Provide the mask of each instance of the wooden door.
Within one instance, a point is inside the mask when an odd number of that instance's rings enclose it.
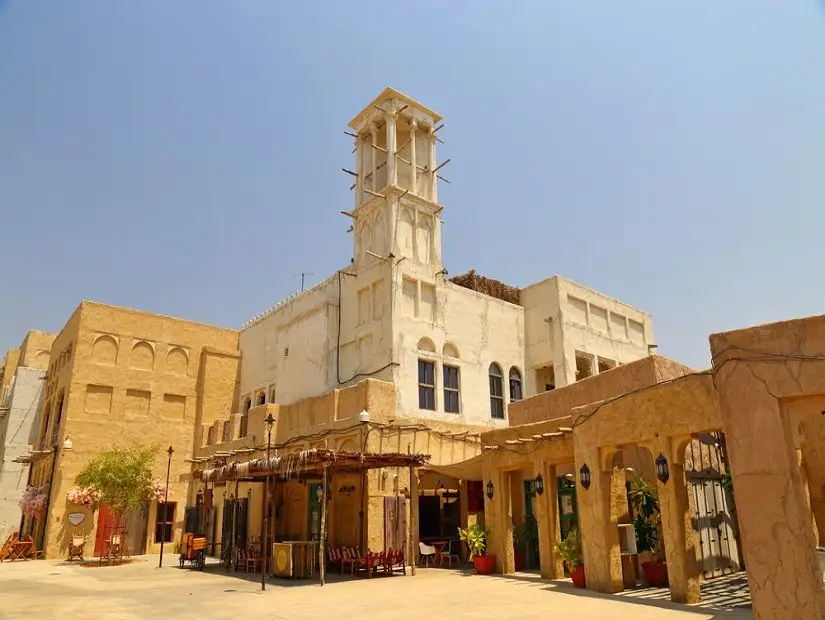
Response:
[[[384,497],[384,551],[403,549],[406,550],[407,533],[406,498],[402,496]]]
[[[98,518],[95,542],[94,556],[99,557],[105,554],[107,549],[107,544],[114,530],[122,528],[125,526],[123,518],[118,524],[115,515],[107,506],[101,505],[98,511]]]

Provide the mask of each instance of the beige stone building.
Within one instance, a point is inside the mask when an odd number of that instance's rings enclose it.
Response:
[[[89,551],[99,552],[102,539],[114,524],[106,509],[91,515],[85,508],[67,503],[67,492],[73,488],[75,474],[94,456],[105,448],[130,442],[161,447],[155,471],[158,479],[165,479],[167,461],[166,448],[174,447],[168,511],[159,515],[156,504],[128,517],[126,525],[131,553],[153,552],[168,524],[172,524],[172,540],[178,539],[187,487],[178,481],[181,474],[188,472],[187,459],[191,457],[194,428],[232,410],[236,398],[238,332],[155,314],[86,301],[81,303],[58,335],[54,337],[33,443],[29,484],[47,489],[49,500],[46,514],[38,520],[25,519],[23,533],[31,533],[47,558],[64,555],[70,535],[78,531],[90,536]],[[71,525],[68,514],[85,513],[83,523]]]
[[[19,528],[22,516],[19,503],[28,481],[29,467],[24,461],[34,441],[38,408],[42,397],[45,378],[45,370],[48,366],[53,334],[32,330],[27,335],[19,347],[8,350],[0,367],[0,539],[4,539],[12,532]]]

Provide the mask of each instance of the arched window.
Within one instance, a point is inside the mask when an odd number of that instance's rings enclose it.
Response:
[[[509,380],[510,400],[511,402],[521,400],[523,397],[522,378],[520,372],[516,367],[511,367],[509,374]]]
[[[222,441],[227,443],[230,439],[231,431],[231,423],[228,421],[224,421],[222,431]]]
[[[256,406],[259,406],[265,404],[266,400],[266,396],[264,391],[262,390],[256,394]]]
[[[491,417],[495,419],[504,419],[503,373],[500,366],[495,362],[489,366],[490,407],[491,405]]]

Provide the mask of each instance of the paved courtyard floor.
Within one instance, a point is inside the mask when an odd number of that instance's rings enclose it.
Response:
[[[0,616],[3,620],[88,618],[120,620],[147,619],[281,620],[354,619],[373,618],[390,620],[434,616],[441,618],[477,620],[512,618],[523,620],[565,616],[579,620],[722,620],[743,620],[753,618],[748,609],[733,609],[737,600],[725,598],[727,603],[706,602],[704,608],[670,604],[665,591],[649,590],[629,592],[616,596],[601,595],[575,589],[566,582],[546,582],[535,575],[481,576],[458,570],[419,569],[417,575],[343,580],[335,577],[323,588],[317,582],[270,580],[265,593],[260,590],[259,576],[227,575],[212,566],[202,572],[178,568],[175,561],[158,570],[156,557],[144,556],[122,566],[93,568],[57,561],[18,562],[0,565]],[[739,587],[732,581],[730,591]]]

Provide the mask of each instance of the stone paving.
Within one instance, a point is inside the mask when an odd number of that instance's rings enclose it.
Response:
[[[417,575],[343,580],[335,575],[323,589],[316,582],[271,580],[265,593],[260,590],[259,576],[224,574],[212,565],[203,572],[177,568],[175,561],[158,570],[156,557],[145,556],[123,566],[92,568],[56,561],[46,561],[0,564],[0,618],[4,620],[84,618],[122,620],[154,618],[176,619],[253,620],[359,619],[370,618],[393,620],[434,616],[439,618],[476,620],[517,618],[524,620],[565,616],[579,620],[648,620],[743,620],[753,618],[748,609],[733,609],[732,598],[725,604],[705,603],[703,608],[670,604],[665,591],[639,590],[616,596],[601,595],[575,589],[567,582],[548,582],[528,573],[503,576],[480,576],[458,570],[419,569]],[[714,587],[726,589],[717,582]]]

